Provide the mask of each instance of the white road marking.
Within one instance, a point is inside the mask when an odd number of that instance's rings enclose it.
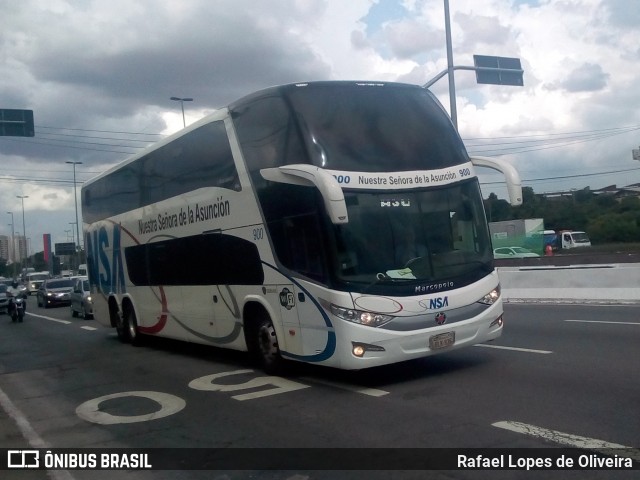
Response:
[[[87,330],[89,331],[93,331],[97,330],[97,328],[88,326],[83,326],[79,328]]]
[[[610,456],[617,455],[621,457],[630,458],[636,461],[640,461],[640,449],[633,448],[618,444],[590,438],[547,429],[523,423],[512,421],[501,421],[492,424],[492,426],[523,434],[537,437],[567,446],[595,451]]]
[[[476,344],[475,347],[479,347],[499,349],[530,353],[545,354],[549,354],[553,353],[552,351],[540,350],[530,349],[515,347],[502,346],[498,345],[482,344]]]
[[[640,326],[640,322],[628,322],[606,321],[602,321],[580,320],[565,320],[565,322],[586,323],[610,324],[629,325],[631,325]]]
[[[147,421],[166,417],[174,414],[185,408],[186,404],[185,400],[177,396],[161,392],[147,391],[129,391],[106,395],[85,402],[76,408],[76,414],[81,418],[90,422],[105,425],[132,423]],[[111,399],[124,397],[141,397],[150,399],[156,402],[160,405],[160,409],[154,412],[147,414],[131,416],[123,416],[113,415],[100,410],[100,404]]]
[[[29,312],[28,311],[28,315],[59,323],[66,324],[71,324],[72,322],[70,321],[62,320],[51,317],[50,317]]]
[[[232,396],[233,399],[241,401],[250,400],[283,393],[309,388],[307,385],[280,377],[274,376],[266,376],[254,378],[242,383],[236,384],[219,384],[212,381],[214,380],[229,376],[253,373],[251,369],[217,373],[197,378],[189,383],[189,387],[196,390],[207,391],[212,391],[231,392],[268,386],[275,387],[254,392]]]
[[[311,383],[315,383],[324,385],[353,392],[375,397],[380,397],[389,394],[389,392],[382,390],[370,388],[364,388],[356,386],[333,382],[325,380],[313,378],[305,377],[301,380],[306,381]]]
[[[0,406],[15,423],[23,436],[28,442],[31,447],[36,448],[51,448],[39,435],[34,429],[26,417],[14,404],[1,388],[0,390]],[[48,470],[46,475],[53,480],[76,480],[67,470]]]

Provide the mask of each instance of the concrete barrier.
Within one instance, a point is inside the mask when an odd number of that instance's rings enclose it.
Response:
[[[618,264],[606,264],[559,266],[538,266],[498,267],[504,302],[509,303],[530,302],[620,304],[640,304],[640,263],[620,263]]]

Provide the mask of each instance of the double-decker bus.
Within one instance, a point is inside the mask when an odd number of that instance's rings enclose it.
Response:
[[[444,109],[429,90],[414,85],[372,82],[311,82],[274,87],[246,96],[114,167],[82,186],[82,209],[87,259],[96,319],[116,329],[121,341],[138,344],[147,334],[252,352],[267,372],[276,371],[286,359],[349,369],[360,369],[422,357],[499,338],[503,327],[503,305],[475,166],[492,168],[504,172],[512,204],[520,204],[522,195],[518,174],[510,165],[495,159],[470,157]]]

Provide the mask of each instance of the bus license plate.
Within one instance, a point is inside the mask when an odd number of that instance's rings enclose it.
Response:
[[[455,343],[455,332],[449,332],[441,334],[430,337],[429,342],[429,349],[434,350],[445,348],[450,346]]]

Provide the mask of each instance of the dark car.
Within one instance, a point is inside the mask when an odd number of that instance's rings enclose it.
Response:
[[[73,290],[70,295],[70,306],[71,314],[74,318],[79,314],[84,319],[93,318],[93,309],[92,298],[90,294],[90,288],[88,278],[85,276],[75,278]]]
[[[74,280],[70,279],[48,279],[41,285],[37,292],[37,301],[38,307],[43,307],[47,308],[51,306],[62,305],[70,305],[70,293],[72,292],[74,284]]]

